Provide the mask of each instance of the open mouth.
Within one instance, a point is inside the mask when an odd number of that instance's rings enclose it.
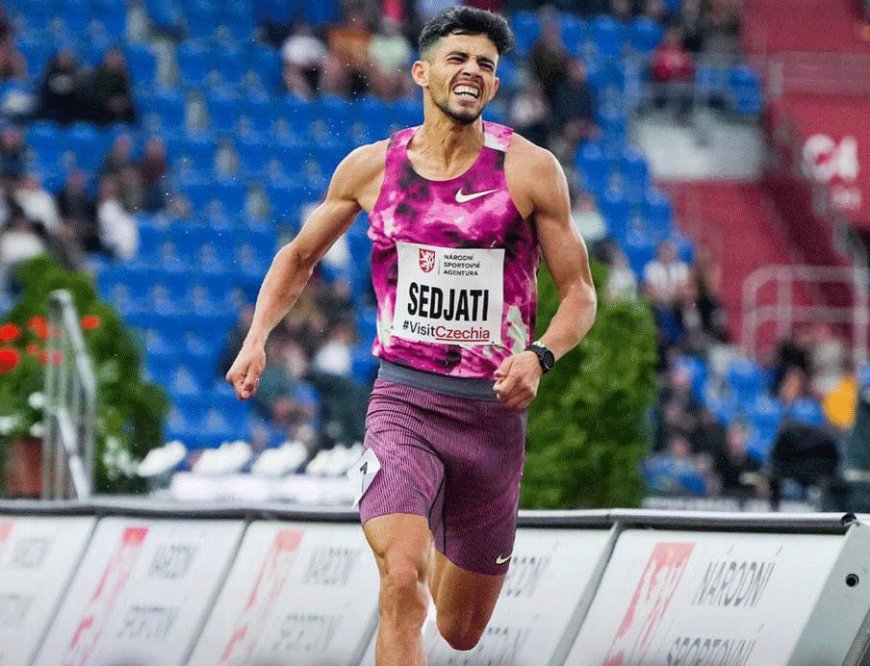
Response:
[[[454,94],[462,98],[469,99],[479,99],[480,95],[480,90],[472,86],[464,84],[461,84],[454,87],[453,90]]]

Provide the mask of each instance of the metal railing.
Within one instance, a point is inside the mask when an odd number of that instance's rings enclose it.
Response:
[[[813,322],[846,325],[851,329],[852,357],[856,367],[862,367],[868,360],[868,333],[870,329],[870,291],[867,265],[857,263],[851,267],[822,267],[806,265],[780,266],[768,266],[757,269],[745,281],[743,287],[743,314],[742,347],[749,358],[756,358],[758,353],[757,342],[760,328],[771,320],[775,325],[778,340],[787,337],[795,324]],[[796,305],[796,287],[801,284],[815,289],[821,285],[830,283],[845,284],[850,290],[852,298],[851,305],[836,306]],[[761,292],[769,284],[775,285],[776,303],[768,304],[762,303]]]
[[[49,361],[45,367],[45,396],[42,483],[42,499],[87,498],[93,494],[94,483],[96,398],[96,383],[89,354],[84,342],[77,313],[69,291],[57,290],[49,294],[49,335],[47,347]]]

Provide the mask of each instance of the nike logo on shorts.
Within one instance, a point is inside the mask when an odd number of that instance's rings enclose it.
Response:
[[[456,191],[455,200],[459,203],[464,203],[487,195],[496,192],[498,188],[485,191],[467,194],[463,193],[462,188]]]
[[[501,556],[497,556],[496,560],[496,564],[498,565],[502,565],[510,561],[511,557],[510,553],[509,555],[505,557]]]

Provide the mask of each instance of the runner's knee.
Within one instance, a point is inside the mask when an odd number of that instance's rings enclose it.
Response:
[[[409,559],[402,558],[391,560],[387,559],[381,577],[381,612],[382,620],[406,623],[422,626],[427,610],[427,599],[422,586],[424,579],[424,571],[422,563],[418,564]]]
[[[471,650],[478,644],[485,630],[486,625],[479,626],[457,614],[444,614],[439,612],[437,618],[438,629],[442,636],[453,649],[463,651]]]

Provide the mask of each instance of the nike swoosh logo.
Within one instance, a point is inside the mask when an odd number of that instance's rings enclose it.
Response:
[[[509,555],[505,557],[499,556],[496,559],[496,563],[497,565],[501,565],[506,563],[511,559],[511,555]]]
[[[461,188],[456,192],[455,199],[458,203],[464,203],[487,195],[496,192],[498,188],[485,191],[467,194],[463,193]]]

